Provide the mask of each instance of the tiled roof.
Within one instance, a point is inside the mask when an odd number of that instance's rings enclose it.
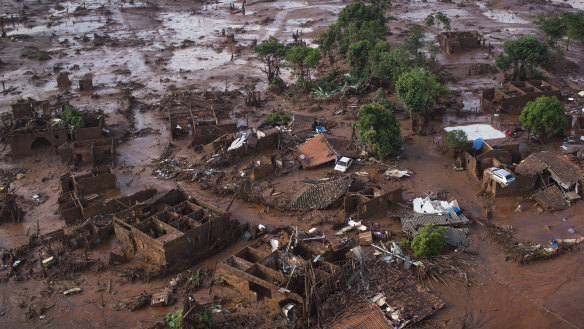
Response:
[[[530,155],[527,159],[523,160],[516,168],[516,172],[522,175],[533,175],[541,173],[546,169],[549,171],[553,179],[565,188],[568,188],[578,182],[579,179],[582,175],[582,171],[569,161],[547,151],[538,153]]]
[[[319,134],[298,147],[299,154],[299,160],[303,168],[309,168],[318,166],[336,160],[336,155],[334,151],[328,143],[323,134]]]
[[[534,200],[542,206],[548,210],[561,210],[569,208],[569,204],[563,194],[560,190],[556,185],[551,185],[553,186],[541,190],[537,192],[533,195]]]

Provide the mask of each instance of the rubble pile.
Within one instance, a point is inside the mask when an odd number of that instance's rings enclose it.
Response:
[[[537,243],[529,241],[517,241],[514,236],[514,232],[512,226],[503,227],[491,224],[486,224],[487,229],[492,239],[501,244],[508,258],[513,260],[518,263],[525,264],[555,257],[565,253],[575,248],[580,243],[584,241],[583,237],[571,239],[554,239],[550,241],[551,247],[545,247]]]

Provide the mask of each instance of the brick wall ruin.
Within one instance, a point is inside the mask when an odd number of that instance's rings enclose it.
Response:
[[[484,112],[496,112],[516,114],[520,114],[524,107],[529,101],[533,101],[540,96],[555,96],[559,98],[561,94],[559,88],[556,87],[543,80],[533,80],[529,81],[514,81],[506,83],[502,88],[490,88],[483,91],[481,102],[481,107]]]
[[[449,54],[460,53],[469,50],[479,48],[481,47],[481,43],[483,40],[482,36],[476,31],[464,31],[460,32],[443,32],[438,35],[437,38],[441,48]]]
[[[227,212],[212,205],[185,195],[172,190],[169,198],[160,198],[147,201],[115,216],[114,230],[118,239],[126,250],[134,252],[140,257],[161,268],[170,269],[180,268],[188,264],[223,248],[234,238],[237,225]],[[182,200],[177,205],[176,200]]]

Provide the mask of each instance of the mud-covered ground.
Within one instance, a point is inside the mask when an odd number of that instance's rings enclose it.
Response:
[[[243,90],[251,83],[262,92],[262,106],[249,110],[241,97],[235,97],[232,117],[243,125],[242,112],[251,112],[249,124],[254,127],[269,112],[278,109],[325,118],[334,123],[333,133],[350,137],[352,116],[334,116],[333,112],[369,102],[371,95],[336,103],[319,102],[320,108],[315,110],[316,102],[305,96],[279,96],[266,92],[265,74],[250,45],[272,38],[291,43],[293,32],[298,31],[309,45],[316,46],[314,39],[336,19],[336,15],[349,1],[248,1],[244,12],[230,12],[231,1],[167,1],[147,2],[110,0],[83,1],[22,1],[0,0],[0,16],[11,19],[5,26],[8,38],[0,38],[0,77],[5,89],[0,90],[0,113],[9,111],[11,102],[20,98],[44,99],[61,94],[70,98],[71,104],[82,109],[100,109],[105,112],[108,129],[119,138],[115,171],[123,194],[136,192],[146,185],[163,188],[179,187],[220,207],[227,207],[232,196],[219,197],[191,182],[156,179],[152,172],[169,142],[168,123],[155,107],[172,89],[223,91]],[[505,261],[505,254],[496,243],[489,239],[483,226],[473,223],[468,249],[478,252],[471,275],[479,283],[468,288],[447,286],[434,282],[423,282],[427,287],[446,301],[447,306],[425,322],[425,326],[457,328],[584,328],[584,314],[580,311],[584,298],[583,273],[584,255],[578,250],[548,261],[525,265]],[[156,292],[167,286],[172,276],[146,284],[131,284],[107,271],[98,273],[88,271],[72,279],[51,282],[33,280],[0,282],[0,328],[80,328],[149,327],[180,307],[180,303],[166,308],[147,308],[138,312],[112,311],[110,304],[145,291]],[[388,188],[403,186],[406,200],[422,195],[428,191],[446,191],[448,198],[457,199],[468,218],[483,219],[485,207],[492,209],[492,223],[513,225],[518,240],[530,240],[547,245],[550,238],[569,238],[568,228],[584,233],[584,203],[577,203],[566,211],[540,214],[528,196],[492,200],[478,194],[480,187],[464,172],[452,171],[452,159],[438,150],[435,143],[440,135],[416,136],[411,134],[409,117],[401,115],[404,148],[398,165],[416,173],[410,178],[395,182],[376,181]],[[539,13],[561,11],[566,3],[584,9],[582,1],[554,1],[552,5],[537,1],[456,1],[452,2],[430,1],[393,1],[390,43],[393,47],[402,42],[401,35],[413,23],[422,24],[428,14],[440,11],[452,19],[453,30],[479,30],[498,53],[507,38],[538,32],[532,22]],[[25,175],[11,184],[26,215],[20,224],[3,223],[0,227],[0,246],[8,249],[19,246],[38,225],[42,234],[64,226],[58,214],[59,177],[69,170],[50,149],[41,150],[31,157],[15,160],[11,158],[9,148],[2,146],[0,168]],[[462,111],[444,111],[433,118],[432,127],[437,133],[445,123],[481,120],[501,120],[504,127],[517,127],[517,118],[508,116],[496,118],[473,111],[480,106],[481,89],[499,86],[503,73],[468,75],[469,68],[476,63],[493,64],[493,57],[482,49],[457,55],[439,54],[439,63],[454,74],[447,84]],[[314,212],[310,214],[282,213],[236,199],[229,211],[242,222],[282,225],[291,224],[309,228],[323,222],[322,218],[342,221],[343,213],[333,210]],[[584,46],[577,44],[546,72],[551,82],[569,93],[584,89]],[[260,318],[265,309],[259,304],[241,302],[242,298],[229,289],[201,289],[194,298],[207,303],[217,296],[229,301],[228,308]],[[277,180],[284,184],[303,179],[319,179],[333,169],[327,167],[308,171],[297,170]],[[213,269],[216,264],[248,242],[242,239],[193,268]],[[173,142],[172,157],[194,162],[194,156],[186,141]],[[523,135],[521,149],[524,154],[544,149],[559,150],[560,140],[543,146],[529,142]],[[31,60],[20,55],[26,46],[44,50],[52,57],[46,61]],[[92,77],[95,90],[90,94],[80,94],[74,83],[84,77]],[[89,254],[107,261],[109,250],[118,244],[114,238]],[[56,78],[60,72],[68,72],[74,86],[69,90],[58,90]],[[84,288],[81,294],[65,297],[57,291],[76,286]],[[354,165],[350,172],[367,171],[375,181],[376,169]],[[290,84],[294,80],[289,69],[283,69],[283,78]],[[25,309],[43,309],[42,315],[28,316]],[[399,225],[385,217],[378,220],[399,230]],[[439,29],[427,29],[426,40],[432,40]],[[132,132],[151,127],[152,133],[137,136]],[[246,324],[250,327],[270,326],[270,321]],[[315,75],[329,71],[330,67],[319,67]],[[135,97],[135,102],[128,102],[128,93]],[[523,212],[513,212],[520,203]],[[325,223],[322,230],[332,230]]]

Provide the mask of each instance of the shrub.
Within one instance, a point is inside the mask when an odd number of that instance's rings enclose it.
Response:
[[[205,324],[210,328],[212,326],[213,318],[213,312],[210,310],[205,310],[199,313],[199,321],[200,321]]]
[[[83,128],[84,126],[84,122],[83,118],[80,113],[79,110],[69,105],[65,105],[62,115],[63,119],[73,128],[71,129]]]
[[[280,78],[274,78],[274,80],[269,84],[268,89],[269,90],[275,93],[280,93],[285,90],[285,85],[284,81]]]
[[[443,227],[434,228],[430,222],[423,227],[418,230],[419,234],[415,237],[411,243],[411,247],[414,252],[414,256],[417,258],[426,258],[430,256],[438,255],[443,252],[446,246],[445,235],[446,229]]]
[[[43,61],[51,59],[51,56],[50,56],[45,52],[41,50],[37,50],[37,51],[31,53],[25,52],[25,56],[29,59],[35,59]]]
[[[409,241],[406,237],[402,238],[399,244],[399,247],[403,250],[410,248],[410,239]]]
[[[466,145],[467,139],[467,134],[462,130],[458,129],[450,131],[446,134],[445,141],[446,145],[453,149],[458,150],[462,149]]]
[[[170,313],[165,316],[165,324],[169,326],[170,328],[175,329],[182,329],[182,314],[183,312],[184,311],[180,310],[175,313]]]
[[[196,287],[200,287],[202,283],[204,276],[202,269],[198,269],[193,275],[189,276],[188,280],[190,285],[191,284],[194,285]]]
[[[270,114],[266,117],[265,122],[268,123],[280,125],[284,125],[288,123],[291,119],[290,115],[288,113],[281,111],[277,111],[275,112]]]

